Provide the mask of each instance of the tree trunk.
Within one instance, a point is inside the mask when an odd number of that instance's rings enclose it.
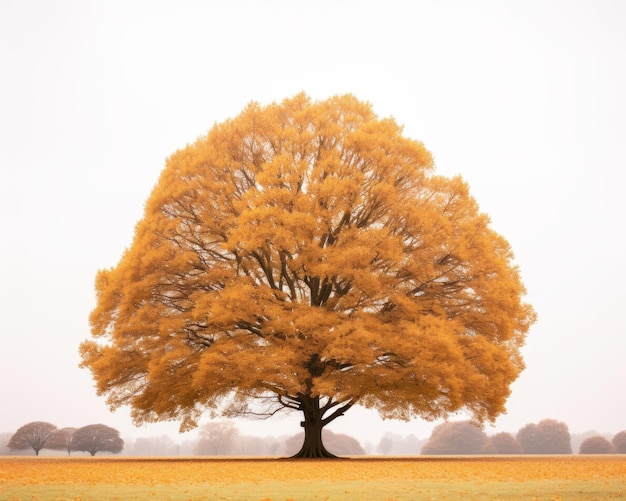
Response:
[[[301,425],[304,429],[304,442],[299,452],[291,457],[296,458],[336,458],[337,456],[328,451],[324,446],[322,440],[322,429],[325,424],[320,407],[319,396],[312,398],[302,398],[301,401],[304,420]]]

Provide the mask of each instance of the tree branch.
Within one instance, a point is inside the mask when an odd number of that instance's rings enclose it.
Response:
[[[322,420],[322,426],[325,426],[337,418],[344,415],[354,404],[354,400],[352,399],[340,407],[335,410],[332,414]]]

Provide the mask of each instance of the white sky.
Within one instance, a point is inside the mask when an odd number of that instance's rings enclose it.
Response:
[[[0,432],[13,431],[30,420],[47,420],[61,427],[101,422],[116,427],[126,436],[146,436],[177,431],[176,423],[134,428],[125,409],[110,415],[102,398],[96,397],[89,371],[78,368],[78,344],[89,336],[88,315],[95,304],[93,286],[96,269],[113,266],[131,242],[134,226],[168,156],[206,132],[213,124],[238,114],[251,99],[265,104],[304,91],[316,99],[347,92],[372,103],[379,116],[394,116],[409,136],[423,141],[434,154],[440,174],[462,174],[495,228],[512,244],[532,303],[540,316],[523,351],[528,368],[513,386],[508,410],[488,432],[512,431],[547,417],[567,422],[572,432],[591,430],[614,432],[626,429],[626,327],[623,321],[626,275],[623,249],[626,147],[626,1],[462,1],[180,1],[0,0]],[[386,430],[428,438],[433,423],[380,421],[373,413],[352,409],[329,428],[375,443]],[[243,432],[261,434],[297,433],[300,415],[283,420],[238,423]]]

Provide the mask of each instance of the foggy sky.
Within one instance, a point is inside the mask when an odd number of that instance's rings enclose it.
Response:
[[[486,432],[512,431],[547,417],[567,422],[572,432],[594,430],[615,432],[626,429],[626,328],[622,318],[626,272],[623,256],[626,111],[626,3],[619,1],[307,1],[24,1],[0,0],[0,337],[0,432],[11,431],[32,420],[48,420],[60,427],[102,423],[116,427],[127,437],[177,431],[177,423],[133,427],[126,408],[112,414],[95,394],[90,372],[78,368],[78,344],[89,336],[88,314],[95,304],[94,279],[97,269],[114,266],[131,242],[134,228],[167,157],[209,130],[213,124],[238,114],[251,99],[266,104],[304,91],[317,100],[348,92],[372,104],[380,117],[392,116],[405,127],[405,135],[422,141],[434,155],[438,173],[463,176],[483,211],[491,216],[493,227],[511,243],[532,305],[540,316],[523,350],[527,368],[513,386],[507,412]],[[435,423],[380,421],[375,412],[352,409],[328,428],[373,443],[387,430],[427,437]],[[299,414],[263,422],[237,421],[244,433],[273,434],[298,433]]]

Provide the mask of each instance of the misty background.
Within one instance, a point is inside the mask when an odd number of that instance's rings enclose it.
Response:
[[[512,386],[507,411],[486,432],[515,432],[526,424],[550,417],[567,423],[572,434],[594,430],[611,434],[626,429],[626,327],[620,316],[625,298],[626,267],[623,257],[624,174],[626,165],[626,3],[617,0],[443,1],[190,1],[0,0],[0,400],[0,432],[12,432],[29,421],[44,420],[60,427],[102,423],[119,429],[126,441],[168,435],[176,444],[195,439],[198,431],[178,435],[178,423],[156,423],[136,428],[125,407],[112,413],[95,393],[89,371],[78,368],[78,344],[89,335],[88,314],[94,306],[95,271],[115,265],[132,239],[135,224],[167,158],[219,122],[238,114],[251,99],[266,104],[304,91],[317,100],[345,92],[372,103],[380,117],[394,116],[407,136],[421,141],[433,153],[439,174],[463,176],[493,227],[511,243],[531,302],[539,316],[522,351],[527,368]],[[355,407],[328,428],[376,448],[386,433],[427,439],[436,423],[382,421],[375,412]],[[245,436],[274,437],[299,433],[301,416],[293,414],[262,421],[234,420]]]

